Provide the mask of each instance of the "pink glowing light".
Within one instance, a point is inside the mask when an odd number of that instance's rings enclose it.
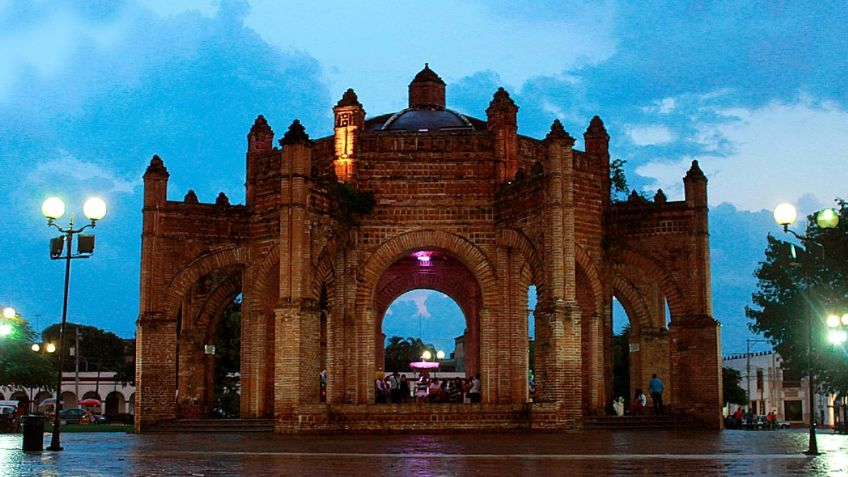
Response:
[[[410,367],[415,370],[429,370],[438,369],[441,364],[437,362],[423,361],[417,362],[411,362]]]
[[[418,251],[413,254],[417,259],[421,265],[429,265],[431,260],[431,256],[433,252],[429,251]]]

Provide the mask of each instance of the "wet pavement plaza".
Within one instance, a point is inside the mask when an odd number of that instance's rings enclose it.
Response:
[[[807,449],[808,434],[800,429],[785,431],[603,431],[580,433],[543,433],[531,432],[497,433],[287,436],[272,434],[162,434],[70,433],[62,435],[63,452],[22,452],[22,435],[0,434],[0,475],[89,476],[135,475],[142,476],[370,476],[374,475],[411,476],[502,476],[547,475],[592,476],[619,475],[712,476],[771,475],[848,475],[848,437],[822,430],[817,437],[821,456],[807,457],[801,453]],[[50,435],[45,433],[45,448],[50,442]]]

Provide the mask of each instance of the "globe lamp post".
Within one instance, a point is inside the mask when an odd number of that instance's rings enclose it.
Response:
[[[65,261],[65,268],[63,302],[63,306],[58,349],[59,353],[56,392],[56,402],[53,429],[51,443],[48,449],[52,451],[63,451],[60,441],[60,418],[65,342],[64,342],[67,320],[67,312],[71,259],[87,258],[94,252],[94,235],[86,235],[81,233],[87,229],[95,227],[98,220],[102,219],[107,213],[106,203],[100,198],[91,198],[86,201],[83,207],[84,214],[91,222],[79,228],[74,228],[74,218],[72,213],[68,225],[65,229],[54,222],[65,214],[65,204],[60,198],[52,197],[44,201],[42,205],[42,213],[47,219],[48,226],[56,228],[62,235],[50,240],[50,251],[51,259]],[[72,248],[74,235],[78,237],[77,253],[73,255]]]
[[[814,404],[815,394],[813,342],[812,317],[814,312],[811,297],[811,271],[806,269],[805,278],[805,289],[807,306],[805,310],[807,331],[808,392],[809,428],[809,445],[805,455],[819,455],[817,444],[815,426],[815,413]],[[788,203],[784,203],[777,206],[773,213],[775,221],[782,226],[784,233],[789,233],[804,244],[807,249],[807,253],[809,257],[809,249],[811,244],[823,247],[823,245],[810,236],[808,223],[806,233],[802,236],[788,227],[797,220],[797,212],[794,206]],[[838,225],[839,217],[834,209],[824,209],[816,213],[816,223],[822,229],[833,229]]]
[[[0,322],[0,337],[4,337],[10,335],[13,329],[11,323]],[[11,307],[5,307],[2,312],[2,316],[7,320],[13,319],[16,315],[16,310]]]

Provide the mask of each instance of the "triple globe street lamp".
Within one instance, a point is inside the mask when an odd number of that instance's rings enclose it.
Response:
[[[807,331],[807,370],[809,389],[808,403],[809,417],[809,446],[805,454],[810,455],[819,455],[816,438],[815,425],[815,415],[814,402],[815,390],[813,354],[813,331],[812,318],[814,313],[811,292],[811,273],[808,269],[805,274],[805,291],[807,306],[805,310]],[[797,220],[797,212],[794,206],[788,203],[783,203],[776,207],[773,214],[775,221],[782,226],[784,233],[789,233],[804,244],[807,250],[807,255],[809,259],[811,245],[819,246],[823,251],[823,244],[810,235],[810,224],[808,223],[804,235],[799,234],[788,227]],[[833,229],[838,225],[839,216],[833,208],[827,208],[815,213],[816,224],[822,229]]]
[[[51,443],[48,449],[54,451],[59,451],[63,449],[60,443],[60,418],[63,370],[64,364],[64,342],[67,319],[67,312],[71,259],[87,258],[94,252],[94,235],[81,233],[87,229],[95,227],[97,221],[102,219],[106,214],[107,208],[105,202],[99,198],[91,198],[86,201],[83,207],[84,214],[91,222],[79,228],[74,228],[74,214],[70,215],[68,226],[64,228],[54,223],[65,214],[65,204],[60,198],[52,197],[44,201],[41,211],[47,219],[48,226],[55,228],[63,234],[50,240],[50,255],[53,260],[65,260],[65,269],[62,317],[59,340],[59,353],[56,392],[56,402]],[[72,245],[75,234],[78,239],[76,256],[72,252]]]

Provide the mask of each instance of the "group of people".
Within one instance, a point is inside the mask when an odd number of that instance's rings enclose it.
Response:
[[[739,406],[735,412],[727,416],[725,422],[726,428],[747,429],[760,429],[765,428],[771,430],[777,429],[778,424],[776,411],[773,410],[764,417],[755,415],[752,409],[745,411]]]
[[[623,398],[612,405],[618,415],[626,414],[629,415],[642,415],[644,410],[647,406],[647,397],[641,388],[637,388],[634,393],[634,397],[625,413],[623,406]],[[655,415],[664,415],[664,409],[662,397],[664,389],[664,382],[654,373],[648,386],[652,401]]]
[[[481,403],[481,384],[479,374],[470,378],[459,377],[438,379],[429,377],[426,373],[422,373],[417,380],[408,379],[406,375],[395,372],[385,377],[381,371],[375,377],[375,403],[391,403],[398,404],[410,402],[425,403]]]

